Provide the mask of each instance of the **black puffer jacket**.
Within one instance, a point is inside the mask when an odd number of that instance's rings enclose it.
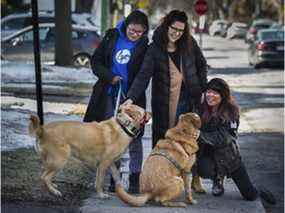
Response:
[[[153,119],[152,130],[153,148],[158,140],[164,137],[165,133],[169,127],[169,106],[170,84],[169,60],[167,51],[164,51],[160,44],[155,31],[153,41],[147,51],[142,67],[130,89],[127,95],[130,99],[136,101],[146,89],[151,78],[152,78],[152,113]],[[198,103],[200,100],[202,92],[206,89],[207,81],[207,68],[206,61],[194,38],[192,36],[192,45],[191,49],[182,55],[182,62],[184,75],[186,80],[185,87],[190,93],[191,100],[192,104]]]
[[[212,119],[207,123],[202,125],[201,132],[198,140],[199,144],[198,165],[199,163],[199,159],[205,157],[207,146],[211,148],[207,150],[212,150],[212,153],[207,152],[211,156],[214,161],[213,163],[216,167],[216,171],[219,175],[223,176],[227,175],[228,177],[233,172],[240,167],[241,163],[241,158],[237,142],[237,132],[239,124],[239,120],[231,121],[227,121],[223,122],[221,119]]]
[[[111,29],[106,32],[106,34],[98,47],[95,51],[92,57],[91,62],[92,70],[95,75],[99,78],[97,83],[94,85],[93,90],[87,109],[84,119],[85,122],[97,121],[101,121],[105,119],[104,115],[105,115],[106,106],[107,98],[107,89],[113,77],[112,70],[112,58],[113,52],[115,48],[116,42],[119,38],[119,34],[118,29]],[[130,87],[137,73],[140,69],[142,63],[148,46],[148,37],[144,34],[134,49],[134,51],[128,64],[128,86]],[[141,93],[137,99],[135,103],[140,106],[145,108],[146,98],[145,93]]]

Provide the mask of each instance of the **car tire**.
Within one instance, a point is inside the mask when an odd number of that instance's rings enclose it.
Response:
[[[90,62],[91,58],[88,54],[84,53],[80,53],[76,55],[73,58],[73,65],[76,67],[85,67],[89,68],[91,67],[91,63]]]
[[[261,68],[261,64],[257,63],[258,64],[254,64],[254,68],[256,69],[260,69]]]

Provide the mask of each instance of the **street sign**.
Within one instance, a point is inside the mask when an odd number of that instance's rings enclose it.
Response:
[[[208,10],[208,6],[206,1],[204,0],[197,0],[194,5],[195,12],[200,16],[205,14]]]

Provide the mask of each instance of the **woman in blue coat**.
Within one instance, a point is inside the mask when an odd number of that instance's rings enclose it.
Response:
[[[85,122],[98,121],[105,120],[113,116],[114,112],[117,94],[118,94],[119,82],[121,83],[123,95],[127,93],[137,73],[140,69],[146,51],[148,46],[148,40],[147,35],[149,28],[147,16],[142,12],[138,10],[135,10],[123,21],[118,24],[116,28],[108,30],[100,44],[92,56],[91,63],[93,73],[98,77],[98,81],[94,86],[84,119]],[[129,150],[130,156],[130,162],[129,191],[134,193],[139,191],[139,177],[141,169],[143,156],[141,139],[142,134],[130,144]],[[142,93],[136,101],[135,104],[145,108],[146,99],[145,97],[145,93]],[[111,181],[110,191],[114,191],[114,183]]]

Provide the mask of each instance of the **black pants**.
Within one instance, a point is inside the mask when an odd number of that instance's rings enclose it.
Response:
[[[239,190],[244,199],[251,201],[256,200],[258,196],[258,192],[251,182],[246,169],[243,163],[241,163],[241,166],[236,170],[232,173],[230,175],[231,179],[232,178]]]
[[[239,190],[244,199],[251,201],[255,200],[259,195],[257,190],[252,183],[249,177],[246,169],[242,161],[240,167],[230,174],[229,173],[228,177],[232,178]],[[193,175],[197,174],[203,178],[207,178],[212,179],[216,178],[218,174],[217,172],[215,163],[211,155],[207,155],[199,158],[199,155],[198,158],[197,163],[193,169],[194,170]]]

